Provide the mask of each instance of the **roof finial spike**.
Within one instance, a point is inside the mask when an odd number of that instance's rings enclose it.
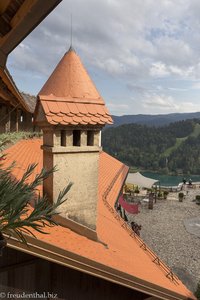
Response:
[[[72,35],[73,31],[72,24],[73,26],[72,19],[72,13],[71,15],[71,34],[70,47],[72,47]]]
[[[71,13],[71,18],[69,19],[71,19],[70,34],[70,46],[69,51],[74,51],[73,46],[73,24],[72,19],[72,15]]]

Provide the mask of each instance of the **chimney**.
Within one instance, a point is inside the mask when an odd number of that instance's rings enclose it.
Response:
[[[76,52],[71,48],[63,57],[39,93],[37,103],[35,114],[35,123],[43,129],[43,163],[45,168],[49,169],[56,165],[57,171],[49,177],[44,183],[44,192],[53,203],[56,200],[59,193],[70,181],[74,184],[68,194],[68,200],[62,204],[59,210],[61,216],[66,220],[65,224],[77,224],[78,227],[82,227],[95,231],[96,225],[98,190],[99,154],[101,150],[100,132],[105,124],[112,124],[112,120],[103,100],[96,89]]]

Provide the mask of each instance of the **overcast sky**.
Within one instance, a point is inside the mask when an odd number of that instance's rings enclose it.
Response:
[[[7,66],[20,90],[36,95],[70,45],[70,14],[73,18],[73,45],[100,93],[103,97],[111,113],[117,115],[142,113],[147,114],[200,111],[200,0],[83,0],[63,0],[57,7],[12,53],[9,57]]]

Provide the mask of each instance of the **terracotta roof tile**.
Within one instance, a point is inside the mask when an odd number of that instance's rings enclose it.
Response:
[[[75,115],[80,112],[79,111],[79,110],[76,104],[77,103],[67,103],[68,109],[68,111]]]
[[[46,115],[52,114],[50,111],[48,106],[47,103],[44,102],[43,104],[43,108]]]
[[[72,120],[78,123],[76,124],[81,124],[82,122],[82,118],[77,116],[78,115],[76,115],[72,117],[74,119]]]
[[[54,114],[56,114],[60,112],[60,110],[57,104],[58,103],[53,101],[50,101],[46,102],[46,103],[50,112]]]
[[[54,114],[50,112],[45,115],[47,116],[53,116]]]
[[[77,117],[81,117],[77,124],[90,124],[95,125],[99,124],[104,125],[111,122],[111,116],[105,108],[105,104],[101,96],[100,96],[77,54],[73,50],[69,50],[63,57],[39,93],[37,106],[41,104],[44,109],[46,116],[48,116],[49,112],[58,117],[59,118],[51,118],[55,121],[52,123],[48,117],[47,120],[50,124],[60,124],[66,125],[64,117],[66,115],[73,117],[72,121]],[[90,119],[91,115],[97,115],[105,117],[102,119],[98,118],[95,122]],[[84,116],[88,116],[89,118],[87,123],[84,118]],[[68,124],[74,125],[74,122]],[[37,108],[36,113],[37,115]]]
[[[142,280],[143,284],[147,283],[155,287],[167,290],[171,293],[175,293],[176,296],[169,299],[186,299],[188,298],[195,299],[191,292],[184,286],[180,280],[173,281],[166,277],[166,274],[158,264],[154,263],[151,255],[141,247],[141,240],[130,236],[130,233],[123,227],[125,223],[119,218],[114,209],[114,205],[127,174],[128,168],[117,160],[102,151],[99,157],[99,171],[97,221],[97,232],[99,239],[107,245],[107,248],[101,243],[95,242],[68,229],[61,226],[57,226],[50,228],[46,228],[47,235],[35,233],[36,237],[42,241],[89,259],[125,273],[129,275]],[[22,176],[24,171],[30,163],[38,163],[37,173],[42,167],[42,151],[40,148],[41,144],[41,140],[23,140],[5,151],[7,154],[5,165],[9,165],[14,159],[16,162],[16,166],[13,170],[13,175],[18,179]]]
[[[105,113],[105,108],[101,105],[94,104],[92,108],[90,104],[71,103],[61,101],[57,102],[49,101],[44,100],[46,101],[41,101],[47,118],[47,121],[51,124],[65,124],[66,122],[65,116],[72,116],[71,120],[68,119],[67,123],[70,124],[74,124],[74,122],[70,123],[71,121],[76,120],[77,120],[76,124],[93,124],[91,125],[111,123],[112,121],[111,117]],[[53,112],[54,108],[56,110]],[[53,119],[53,123],[51,122]],[[51,118],[48,117],[50,116]]]
[[[79,103],[79,112],[83,114],[84,115],[88,113],[88,112],[86,108],[84,103],[82,104],[83,103]]]
[[[106,118],[102,116],[101,115],[100,120],[103,122],[107,121],[106,122],[108,121],[108,118]]]
[[[51,122],[49,122],[53,125],[57,125],[59,123],[55,121],[51,118]]]
[[[95,121],[95,124],[99,122],[99,118],[94,116],[92,116],[91,119],[94,123]],[[106,119],[106,121],[107,121],[107,120]]]
[[[77,115],[77,116],[82,117],[85,115],[79,112]]]
[[[63,102],[60,102],[59,107],[60,114],[61,112],[62,114],[65,113],[66,109],[67,111],[68,109],[67,103]],[[43,105],[44,105],[46,101],[42,101]]]
[[[72,117],[72,120],[70,124],[73,125],[78,125],[80,123],[78,122],[75,120],[74,121]]]
[[[65,115],[72,117],[74,116],[74,114],[70,112]]]
[[[104,124],[105,122],[100,119],[99,119],[98,123],[100,124]],[[109,122],[108,123],[109,125]]]
[[[72,117],[68,116],[69,115],[64,115],[63,117],[63,121],[70,124],[73,120]]]
[[[90,118],[86,116],[85,115],[82,119],[84,122],[89,123]]]
[[[96,108],[96,113],[98,113],[98,114],[103,116],[107,114],[105,111],[105,106],[100,106],[100,108],[99,106],[97,110]]]
[[[100,111],[101,107],[102,106],[98,107],[95,103],[94,105],[86,104],[85,103],[85,107],[88,113],[90,113],[92,115],[96,114],[98,112],[98,108]]]
[[[63,117],[63,113],[60,112],[56,114],[57,116],[62,118]]]
[[[53,115],[52,117],[52,121],[56,123],[57,124],[61,123],[62,121],[62,117],[61,117],[57,115]]]

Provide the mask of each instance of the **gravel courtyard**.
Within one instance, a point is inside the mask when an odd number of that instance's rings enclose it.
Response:
[[[157,200],[152,211],[148,209],[148,204],[140,207],[140,213],[137,215],[128,215],[128,220],[133,221],[141,225],[142,225],[141,234],[142,238],[152,249],[178,276],[190,290],[195,291],[198,283],[200,280],[200,206],[191,200],[195,199],[195,195],[200,194],[200,189],[190,190],[183,201],[184,202],[178,202],[178,193],[170,193],[167,200]],[[191,226],[194,226],[196,235],[189,233],[186,229],[184,222],[193,230]]]

